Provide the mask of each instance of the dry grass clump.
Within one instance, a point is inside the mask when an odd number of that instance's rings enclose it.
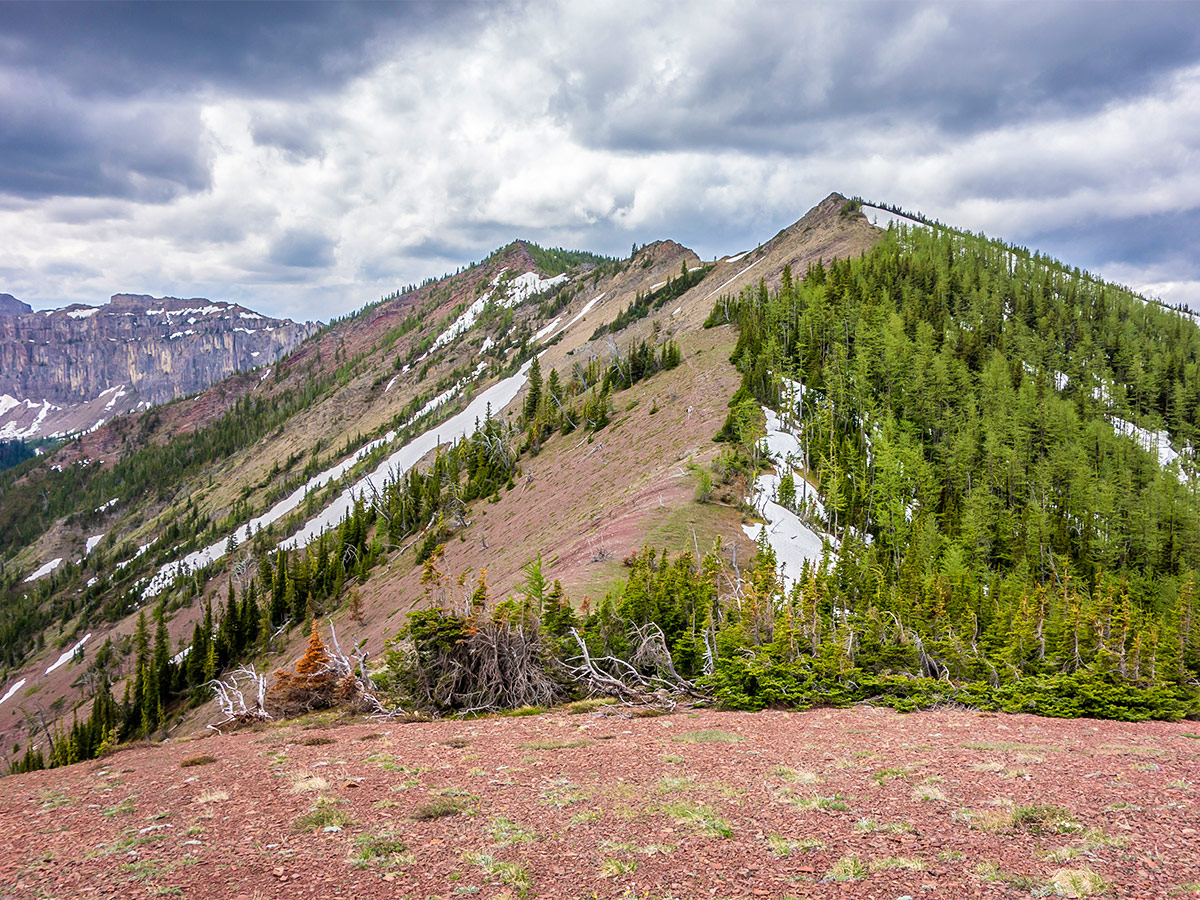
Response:
[[[329,782],[322,776],[309,774],[296,777],[293,781],[291,789],[292,793],[319,793],[329,789]]]
[[[216,758],[210,755],[199,755],[183,759],[180,763],[181,768],[201,766],[217,762]]]
[[[1050,882],[1053,886],[1056,896],[1067,898],[1084,898],[1107,892],[1109,885],[1099,874],[1088,868],[1064,868],[1056,871],[1051,877]]]
[[[742,736],[718,729],[701,729],[682,733],[673,737],[672,741],[687,743],[703,743],[707,742],[728,743],[741,742],[745,740]]]

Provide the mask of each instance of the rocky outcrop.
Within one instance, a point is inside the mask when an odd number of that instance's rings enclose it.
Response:
[[[0,293],[0,315],[24,315],[32,312],[32,307],[7,293]]]
[[[155,405],[199,391],[235,372],[273,363],[315,331],[318,326],[268,318],[236,304],[200,299],[155,298],[144,295],[116,294],[105,306],[91,307],[75,304],[64,309],[0,316],[0,435],[33,437],[88,429],[129,409]]]

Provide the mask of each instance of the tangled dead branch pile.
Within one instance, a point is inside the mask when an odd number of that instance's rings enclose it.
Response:
[[[652,622],[642,626],[633,625],[630,629],[630,644],[635,648],[628,661],[615,656],[596,657],[592,655],[582,637],[574,627],[569,632],[580,653],[563,664],[570,678],[590,693],[614,697],[627,704],[652,704],[672,709],[679,698],[710,699],[691,682],[679,675],[674,666],[661,628]]]
[[[400,676],[398,687],[424,708],[435,711],[453,711],[460,714],[554,704],[566,699],[567,689],[547,669],[541,632],[535,616],[497,614],[487,619],[481,615],[461,616],[439,609],[414,614],[408,628],[408,641],[394,647],[389,656],[389,667]]]

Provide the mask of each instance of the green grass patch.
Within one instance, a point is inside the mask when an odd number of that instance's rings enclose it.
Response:
[[[698,833],[711,837],[728,838],[733,836],[733,829],[730,823],[705,805],[683,801],[663,805],[662,811],[680,824],[693,829]]]
[[[495,817],[489,824],[488,831],[494,841],[504,846],[515,844],[532,842],[536,837],[536,833],[517,824],[505,817]]]
[[[684,743],[736,743],[745,741],[742,736],[718,729],[701,729],[682,733],[673,737],[672,741]]]
[[[413,820],[426,821],[460,815],[474,815],[477,798],[469,794],[456,793],[435,797],[419,805],[412,815]]]
[[[826,873],[825,878],[836,881],[848,881],[865,877],[868,873],[868,868],[856,855],[848,855],[840,858],[832,864]]]
[[[360,868],[364,868],[375,865],[409,865],[416,861],[405,842],[389,834],[379,835],[363,834],[355,838],[355,850],[350,857],[353,864]]]
[[[338,803],[327,798],[320,798],[310,811],[294,821],[294,830],[312,832],[321,831],[327,828],[340,828],[354,824],[352,817]]]
[[[1014,807],[1011,816],[1011,824],[1013,828],[1026,831],[1032,834],[1067,833],[1079,831],[1081,827],[1063,807],[1035,803],[1034,805]]]
[[[540,706],[524,706],[516,709],[502,711],[500,715],[504,717],[522,717],[538,715],[546,712],[546,707]]]

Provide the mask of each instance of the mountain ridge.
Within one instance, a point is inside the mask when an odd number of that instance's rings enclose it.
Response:
[[[796,223],[752,250],[707,262],[673,240],[650,243],[625,260],[563,256],[515,241],[470,268],[391,296],[321,330],[264,376],[239,374],[192,398],[110,424],[19,470],[0,490],[8,584],[32,577],[20,616],[48,615],[47,634],[65,650],[82,640],[85,661],[103,639],[128,649],[140,606],[163,599],[166,644],[184,654],[207,605],[232,593],[272,599],[271,637],[253,650],[259,662],[295,657],[305,633],[294,624],[314,611],[375,648],[394,635],[406,610],[459,601],[453,583],[501,596],[521,590],[534,557],[584,611],[617,602],[634,578],[658,578],[644,548],[720,562],[722,591],[745,585],[751,561],[773,550],[780,514],[756,492],[765,470],[777,479],[767,497],[783,509],[783,473],[793,480],[792,523],[833,547],[819,590],[857,590],[850,575],[824,581],[879,543],[905,586],[934,608],[950,577],[936,568],[918,577],[902,567],[908,541],[939,546],[919,530],[957,525],[961,512],[938,508],[943,496],[914,475],[944,450],[922,454],[896,438],[885,420],[854,411],[868,394],[849,390],[919,347],[928,356],[888,389],[897,396],[925,381],[939,404],[953,404],[980,377],[986,342],[1032,349],[1003,367],[1026,409],[1037,391],[1071,395],[1079,410],[1107,402],[1105,454],[1121,454],[1139,480],[1164,493],[1185,485],[1189,470],[1153,469],[1121,441],[1121,422],[1150,430],[1160,397],[1131,381],[1132,410],[1104,368],[1109,401],[1095,398],[1084,365],[1109,366],[1109,356],[1070,358],[1030,342],[1053,323],[1076,277],[1011,248],[940,228],[935,239],[872,227],[846,198],[834,193]],[[10,681],[20,675],[45,695],[73,696],[71,663],[51,672],[56,650],[30,657],[9,639]],[[951,265],[961,257],[1014,282],[1015,300],[959,294]],[[438,433],[482,391],[504,384],[513,402],[478,418],[485,434]],[[436,438],[428,454],[371,483],[368,474],[419,434]],[[278,551],[305,522],[334,507],[346,513],[305,550]],[[889,500],[886,533],[864,485],[885,470],[904,493]],[[1124,294],[1086,282],[1087,302],[1098,316],[1126,315]],[[761,454],[764,405],[769,436],[794,432],[794,459]],[[939,638],[926,635],[924,672],[960,664]],[[1129,304],[1148,334],[1192,326]],[[1165,439],[1180,446],[1192,417],[1187,393]],[[757,689],[733,679],[720,688],[732,703],[758,703]],[[187,571],[173,566],[191,552],[214,546],[207,568]],[[854,285],[916,279],[863,298]],[[180,714],[189,730],[213,721],[208,709]],[[1164,372],[1195,364],[1185,340]],[[928,399],[918,392],[905,416],[930,415]],[[427,566],[432,557],[447,580],[431,592]],[[1000,588],[971,581],[971,604]],[[774,343],[764,332],[760,313],[781,324]],[[9,744],[29,734],[16,725],[0,734]],[[1183,590],[1187,571],[1169,576],[1169,591]],[[798,390],[807,400],[788,412],[788,395]],[[961,566],[961,549],[936,565]],[[1181,707],[1160,697],[1165,715]]]

